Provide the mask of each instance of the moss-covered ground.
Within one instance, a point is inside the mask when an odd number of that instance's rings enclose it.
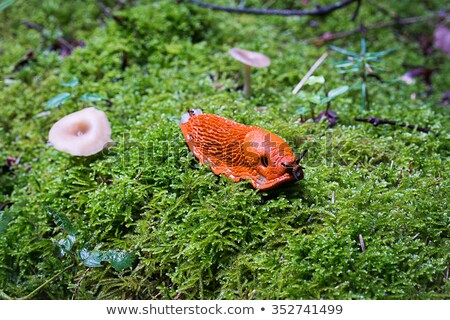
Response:
[[[439,104],[440,96],[450,88],[450,57],[438,50],[425,57],[417,40],[422,35],[431,35],[438,18],[398,28],[385,28],[336,40],[333,44],[359,53],[361,37],[365,38],[369,52],[398,48],[380,61],[382,82],[369,77],[370,110],[361,111],[361,93],[355,89],[334,99],[329,107],[340,116],[338,125],[330,128],[326,122],[299,121],[311,117],[309,102],[291,91],[327,47],[303,42],[326,32],[338,32],[391,19],[380,8],[364,1],[356,21],[350,21],[354,4],[325,17],[308,18],[241,15],[212,11],[171,0],[131,2],[119,9],[113,1],[104,1],[116,18],[108,17],[95,1],[18,0],[0,12],[0,208],[0,298],[69,299],[362,299],[450,299],[449,108]],[[193,107],[274,132],[288,141],[297,155],[306,149],[305,180],[267,192],[255,191],[248,182],[233,183],[225,177],[217,177],[189,152],[178,125],[181,114]],[[111,123],[115,145],[99,155],[85,158],[69,156],[47,145],[49,128],[61,117],[89,105],[105,111]],[[253,98],[244,100],[242,90],[235,90],[243,78],[235,80],[242,67],[226,53],[232,46],[263,52],[273,60],[270,68],[253,70]],[[358,75],[341,75],[333,64],[344,56],[333,51],[315,74],[324,76],[327,90],[356,83]],[[118,271],[106,261],[98,268],[83,262],[83,252],[129,252],[135,256],[131,266]],[[426,15],[442,7],[440,1],[391,2],[376,2],[403,17]],[[427,97],[425,84],[420,79],[413,85],[392,81],[415,66],[438,67],[432,77],[432,93]],[[425,133],[397,126],[378,126],[354,121],[354,116],[372,116],[428,127],[435,133]],[[51,48],[58,37],[85,42],[66,57]],[[47,110],[45,102],[64,91],[74,96],[63,104]],[[84,102],[79,98],[85,93],[101,95],[111,101]],[[17,70],[13,68],[32,49],[36,58]],[[21,23],[24,19],[46,27],[43,35]],[[76,77],[80,85],[71,88],[60,85]],[[325,91],[314,85],[302,90],[312,93]],[[247,6],[263,6],[261,1],[246,1]],[[327,106],[316,106],[314,111],[319,114]]]

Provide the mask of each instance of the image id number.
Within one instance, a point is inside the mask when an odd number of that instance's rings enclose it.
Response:
[[[340,305],[302,305],[296,304],[298,305],[272,305],[272,314],[331,314],[341,314],[343,311],[343,307]]]

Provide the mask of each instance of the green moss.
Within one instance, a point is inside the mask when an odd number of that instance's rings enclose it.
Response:
[[[0,175],[0,203],[14,203],[0,212],[0,288],[11,297],[24,297],[54,276],[59,275],[31,298],[84,299],[172,298],[181,292],[184,299],[441,299],[450,297],[448,270],[450,266],[449,153],[448,110],[435,103],[449,87],[449,59],[439,52],[425,59],[412,39],[417,26],[407,27],[400,33],[386,28],[366,35],[368,51],[382,51],[398,45],[399,49],[383,59],[384,79],[395,79],[407,70],[402,64],[424,64],[441,68],[433,76],[433,94],[410,99],[412,93],[425,91],[424,84],[381,83],[375,80],[367,82],[371,99],[371,115],[429,127],[439,136],[391,126],[375,127],[352,120],[360,113],[360,93],[352,90],[333,101],[329,107],[340,115],[340,123],[332,129],[325,123],[299,123],[300,117],[310,117],[308,102],[290,92],[324,50],[301,41],[328,31],[345,31],[358,25],[349,21],[353,8],[346,8],[324,18],[315,19],[319,27],[309,27],[309,18],[234,15],[210,11],[172,1],[143,1],[114,12],[118,20],[104,18],[95,3],[74,1],[56,6],[54,1],[19,1],[0,13],[0,29],[0,73],[16,81],[0,81],[0,165],[10,156],[21,160]],[[190,154],[177,124],[182,112],[193,107],[270,130],[286,139],[297,155],[308,148],[304,181],[268,192],[254,191],[247,182],[234,183],[224,177],[217,177]],[[63,116],[89,105],[79,99],[84,93],[96,93],[108,98],[113,103],[93,102],[96,107],[105,111],[112,125],[114,146],[100,154],[87,158],[71,157],[46,145],[48,132],[53,123]],[[59,256],[54,244],[67,236],[48,211],[62,212],[78,231],[75,249],[132,251],[138,257],[133,267],[119,272],[107,264],[100,268],[86,268],[75,255]],[[271,68],[252,71],[254,97],[246,101],[234,80],[242,67],[226,53],[233,45],[264,52],[273,59]],[[353,83],[355,78],[340,75],[331,63],[342,58],[333,54],[315,73],[325,76],[328,90]],[[86,45],[65,58],[47,50],[54,35],[85,41]],[[68,89],[59,85],[75,77],[80,79],[71,99],[42,116],[47,100]],[[364,3],[359,18],[367,25],[387,18],[376,9]],[[38,33],[19,24],[25,18],[45,26],[52,34],[43,43]],[[36,50],[36,60],[15,74],[12,67],[30,50]],[[423,3],[391,8],[409,15],[422,15]],[[359,50],[359,35],[335,43],[350,50]],[[360,246],[360,235],[365,243],[364,253]],[[123,56],[128,62],[123,71]],[[224,84],[214,89],[213,82]]]

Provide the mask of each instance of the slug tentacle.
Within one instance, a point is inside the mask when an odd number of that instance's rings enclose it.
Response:
[[[183,115],[180,127],[189,148],[202,164],[209,164],[214,174],[225,174],[235,182],[242,180],[249,179],[254,187],[258,189],[271,189],[284,182],[300,180],[303,178],[303,168],[299,166],[298,162],[303,156],[296,159],[291,149],[284,140],[274,134],[257,127],[244,125],[213,114],[204,114],[198,109],[191,109],[188,113]]]

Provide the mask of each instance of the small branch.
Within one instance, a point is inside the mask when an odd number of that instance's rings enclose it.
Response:
[[[297,94],[306,82],[311,76],[316,69],[321,65],[328,55],[328,52],[325,52],[314,64],[307,73],[301,80],[292,92],[293,94]]]
[[[2,211],[6,208],[13,205],[13,202],[6,202],[4,203],[0,203],[0,211]]]
[[[81,286],[81,284],[87,274],[90,270],[90,268],[87,268],[81,277],[79,281],[78,281],[75,289],[72,296],[72,300],[75,300],[76,296],[78,293],[79,289]]]
[[[305,43],[317,43],[322,44],[322,43],[339,39],[353,35],[359,33],[364,33],[370,30],[374,30],[378,29],[391,27],[396,26],[412,24],[429,20],[438,16],[438,14],[433,14],[435,15],[426,16],[410,17],[388,22],[382,22],[367,26],[362,25],[357,28],[352,30],[334,33],[327,32],[318,37],[305,40]]]
[[[45,28],[42,26],[38,24],[31,21],[25,20],[21,22],[30,29],[36,30],[41,35],[42,39],[47,40],[48,38],[45,34]],[[70,54],[75,48],[75,47],[62,37],[59,37],[54,40],[60,47],[61,48],[66,49]]]
[[[221,6],[201,1],[195,0],[188,0],[189,3],[210,9],[215,10],[234,13],[240,13],[260,15],[269,15],[292,16],[321,16],[326,15],[338,9],[345,7],[354,2],[359,0],[345,0],[333,4],[328,6],[318,6],[313,10],[289,10],[269,9],[247,8],[241,8],[229,7]]]
[[[359,13],[362,1],[363,0],[357,0],[357,7],[356,7],[351,19],[351,20],[353,23],[356,19]]]
[[[26,20],[22,21],[22,23],[30,29],[37,30],[35,31],[39,32],[43,37],[44,27],[40,25],[30,21]]]
[[[108,18],[111,18],[116,21],[119,25],[123,25],[124,24],[124,20],[122,18],[115,15],[113,13],[108,6],[101,1],[99,0],[97,2],[99,9],[104,16]],[[125,5],[125,3],[119,1],[117,2],[120,8],[123,8]]]
[[[121,61],[121,70],[124,71],[125,71],[125,70],[128,66],[128,55],[127,51],[123,50],[122,52]]]
[[[0,291],[0,298],[4,300],[14,300],[14,299],[5,293],[1,290]]]
[[[359,234],[359,240],[362,253],[363,252],[365,252],[365,245],[362,234]]]
[[[32,62],[36,61],[35,56],[35,52],[32,50],[30,50],[26,55],[26,57],[22,59],[17,63],[15,65],[12,72],[14,73],[18,72],[24,68],[26,66]]]
[[[250,66],[246,65],[244,65],[244,95],[246,99],[249,99],[251,95],[252,91],[251,90],[251,85],[250,70]]]
[[[397,121],[382,119],[380,119],[372,116],[367,118],[363,118],[355,117],[355,121],[365,122],[373,124],[375,126],[377,126],[381,124],[398,125],[396,126],[406,127],[409,129],[415,130],[426,133],[430,133],[432,131],[429,129],[409,124],[401,123],[397,123]]]
[[[176,296],[172,299],[174,300],[179,300],[179,299],[183,293],[184,292],[179,291],[181,292],[178,292]]]

